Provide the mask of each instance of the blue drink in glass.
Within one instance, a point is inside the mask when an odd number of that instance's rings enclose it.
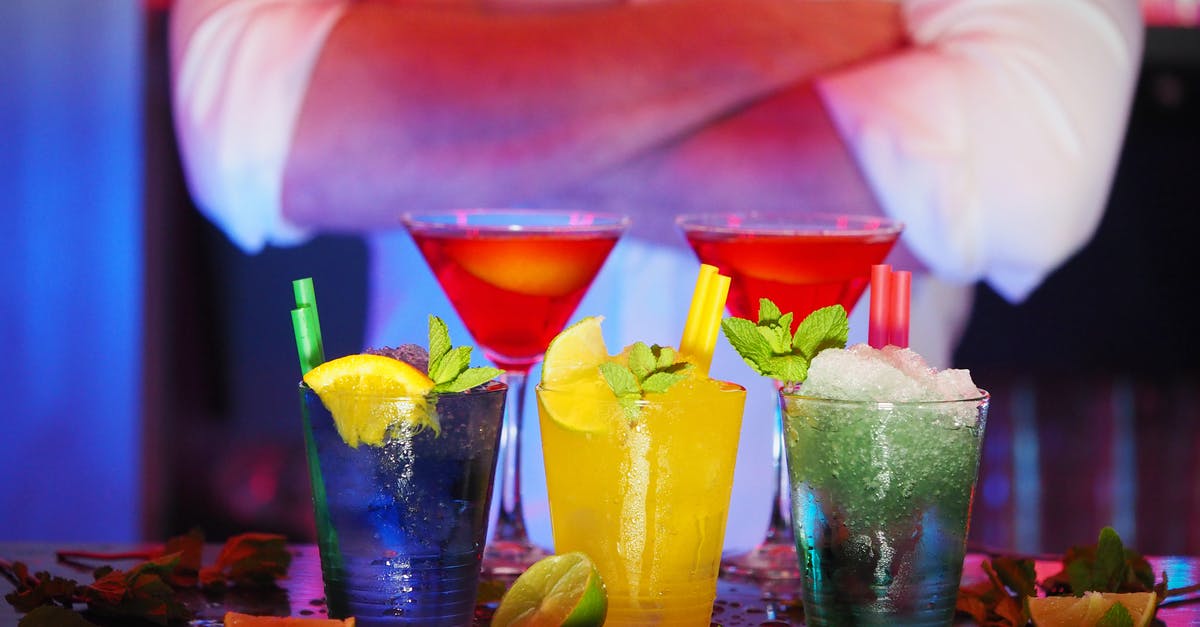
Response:
[[[336,617],[354,616],[361,625],[470,625],[473,619],[482,550],[485,540],[506,386],[495,381],[466,392],[438,394],[432,403],[439,427],[400,425],[378,446],[360,442],[355,448],[344,441],[323,402],[308,386],[301,385],[306,442],[323,575],[330,615]],[[413,406],[413,398],[373,398],[354,401],[393,406],[399,415]]]

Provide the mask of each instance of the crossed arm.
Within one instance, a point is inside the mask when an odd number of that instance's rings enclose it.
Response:
[[[904,40],[897,6],[889,2],[797,2],[793,0],[674,0],[643,5],[622,4],[582,10],[495,14],[468,7],[367,3],[353,5],[330,34],[313,73],[293,137],[284,178],[283,212],[295,224],[352,231],[393,224],[400,208],[530,203],[552,199],[603,206],[621,200],[668,214],[692,208],[712,195],[683,193],[695,172],[670,174],[679,158],[700,167],[693,157],[711,144],[738,156],[741,140],[762,145],[800,134],[790,123],[824,129],[807,147],[831,154],[827,181],[855,181],[864,197],[868,195],[816,98],[798,98],[809,107],[794,109],[791,119],[757,117],[758,134],[727,123],[772,99],[794,101],[812,75],[896,49]],[[767,170],[791,169],[788,161],[763,160]],[[757,195],[777,191],[753,187]]]
[[[1122,0],[904,2],[887,1],[661,0],[639,5],[623,1],[579,10],[505,13],[480,8],[503,0],[176,0],[172,36],[177,120],[185,163],[198,203],[245,250],[296,241],[308,231],[397,228],[397,215],[407,208],[555,203],[632,211],[642,233],[674,234],[663,222],[675,213],[707,209],[800,207],[813,198],[860,213],[883,211],[907,224],[904,241],[931,270],[959,282],[986,279],[1012,300],[1020,300],[1050,271],[1088,240],[1102,213],[1140,60],[1141,28],[1136,2]],[[331,6],[337,13],[300,63],[286,41],[299,31],[312,32]]]

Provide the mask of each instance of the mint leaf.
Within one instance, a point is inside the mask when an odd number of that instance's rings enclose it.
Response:
[[[1070,589],[1081,594],[1092,589],[1093,585],[1092,580],[1092,572],[1091,565],[1081,560],[1076,560],[1066,564],[1064,570],[1068,578]]]
[[[1132,617],[1126,608],[1121,603],[1114,603],[1104,615],[1099,620],[1096,624],[1097,627],[1134,627],[1134,623]]]
[[[1128,566],[1122,541],[1116,531],[1110,527],[1104,527],[1101,531],[1097,546],[1095,561],[1091,579],[1094,587],[1089,589],[1104,592],[1117,592],[1124,581]]]
[[[1104,527],[1096,545],[1069,547],[1062,559],[1062,571],[1045,579],[1040,586],[1050,594],[1081,594],[1087,591],[1110,592],[1144,592],[1158,589],[1161,584],[1155,584],[1155,575],[1148,561],[1134,550],[1125,548],[1118,534],[1110,527]]]
[[[767,368],[772,374],[773,378],[788,382],[802,382],[807,378],[807,374],[809,362],[802,358],[798,358],[793,355],[787,355],[783,356],[774,356],[768,359]]]
[[[722,321],[722,328],[728,341],[750,367],[761,375],[771,377],[785,383],[802,383],[806,378],[811,359],[819,352],[827,348],[844,348],[848,337],[848,322],[845,309],[839,305],[818,309],[801,321],[794,336],[790,330],[794,313],[779,314],[779,309],[769,299],[761,299],[758,324],[733,316]]]
[[[465,391],[487,382],[503,374],[503,370],[492,367],[473,367],[463,371],[452,381],[435,386],[435,391],[440,392],[456,393]]]
[[[640,389],[637,379],[630,369],[616,362],[607,361],[600,364],[599,368],[609,386],[617,397],[627,398],[640,396]]]
[[[810,359],[822,350],[829,348],[844,348],[848,338],[849,327],[847,312],[839,305],[835,305],[816,310],[801,322],[792,341],[792,347]]]
[[[756,372],[761,375],[770,376],[763,368],[767,361],[773,353],[770,344],[759,332],[756,324],[745,319],[731,317],[722,320],[721,326],[726,338],[747,364]]]
[[[451,349],[451,342],[447,326],[441,319],[436,316],[430,315],[429,320],[428,341],[429,339],[429,362],[431,365]]]
[[[601,372],[613,393],[619,398],[629,400],[644,398],[646,393],[664,393],[673,385],[687,378],[685,371],[693,366],[687,362],[674,362],[679,355],[673,348],[656,345],[650,346],[642,342],[637,342],[630,346],[628,354],[628,367],[613,361],[604,362],[600,366]],[[630,406],[625,408],[630,414],[631,421],[636,421],[636,407]]]
[[[1034,561],[1030,559],[1021,559],[1003,556],[998,556],[992,559],[992,565],[998,577],[1004,585],[1023,596],[1030,597],[1036,596],[1036,574]]]
[[[791,351],[792,338],[789,330],[774,324],[764,324],[760,323],[757,327],[757,331],[767,342],[773,354],[785,354]]]
[[[430,315],[429,320],[428,376],[434,380],[434,393],[454,393],[466,391],[500,375],[504,371],[491,367],[470,368],[470,361],[472,348],[468,346],[452,347],[447,326],[439,317]]]
[[[779,317],[777,324],[786,334],[790,342],[791,334],[791,330],[794,316],[794,312],[789,312]]]
[[[79,613],[73,610],[56,606],[44,605],[34,609],[20,619],[17,627],[97,627],[95,623],[88,621]]]
[[[640,380],[644,378],[656,369],[657,365],[657,361],[652,351],[651,347],[644,343],[639,341],[634,343],[630,349],[628,363],[629,369],[635,377]]]
[[[437,384],[444,384],[452,382],[458,375],[468,368],[470,360],[471,346],[459,346],[446,351],[439,360],[431,360],[429,367],[429,377]]]
[[[641,389],[643,393],[664,393],[673,385],[678,382],[688,378],[685,374],[664,371],[660,371],[650,375],[641,382]]]
[[[677,352],[672,348],[657,345],[651,347],[656,359],[655,369],[664,369],[676,366],[675,361],[677,357]]]
[[[758,324],[777,322],[781,318],[782,313],[778,307],[770,300],[766,298],[760,298],[758,317]]]

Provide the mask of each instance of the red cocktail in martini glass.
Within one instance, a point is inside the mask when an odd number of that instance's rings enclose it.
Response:
[[[498,517],[493,536],[484,552],[483,571],[495,575],[515,575],[548,553],[530,543],[525,526],[520,495],[520,435],[528,371],[541,359],[551,339],[564,327],[629,222],[624,216],[578,211],[469,209],[405,214],[404,223],[469,332],[491,361],[504,370],[509,395],[501,438]]]
[[[680,216],[676,222],[701,262],[715,266],[731,279],[727,308],[735,316],[757,321],[759,298],[770,298],[784,312],[794,312],[796,324],[815,309],[839,303],[850,312],[869,283],[871,266],[883,261],[899,237],[903,226],[897,222],[878,217],[811,213],[780,214],[752,213],[724,213]],[[782,418],[777,406],[774,427],[773,450],[776,478],[769,526],[764,541],[747,553],[725,556],[721,568],[727,573],[770,579],[799,578],[799,570],[790,520],[791,510],[786,469],[783,465]]]

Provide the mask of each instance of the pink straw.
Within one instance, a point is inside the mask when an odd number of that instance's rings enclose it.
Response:
[[[888,314],[891,298],[890,292],[891,266],[884,264],[872,265],[870,290],[868,344],[872,347],[877,349],[885,347],[889,340],[889,318]]]
[[[901,348],[907,348],[909,341],[909,321],[911,285],[911,271],[897,271],[891,273],[890,294],[890,307],[888,313],[888,343]]]

